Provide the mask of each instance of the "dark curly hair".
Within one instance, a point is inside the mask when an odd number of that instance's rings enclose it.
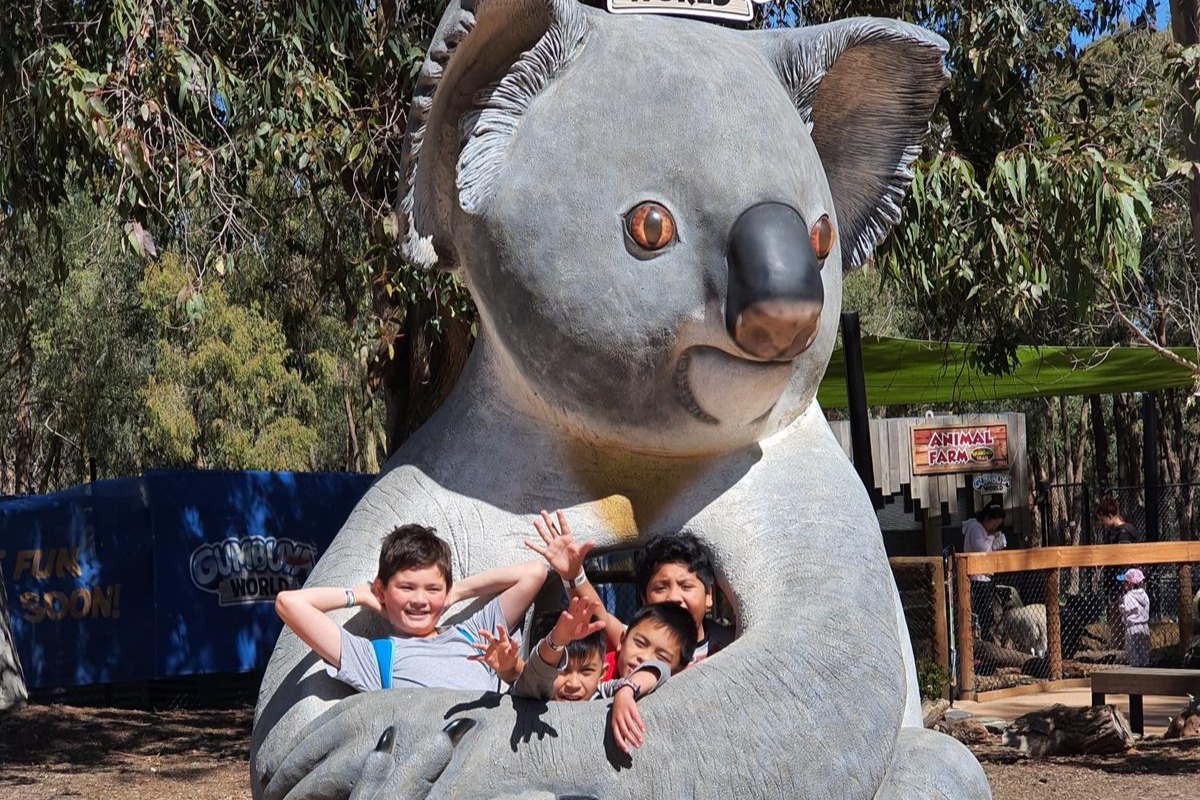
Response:
[[[638,556],[635,565],[635,576],[637,597],[644,602],[647,587],[652,576],[663,565],[669,563],[678,563],[683,565],[698,577],[707,590],[711,590],[715,582],[715,572],[710,549],[700,539],[690,532],[685,531],[676,533],[660,534],[652,538]]]

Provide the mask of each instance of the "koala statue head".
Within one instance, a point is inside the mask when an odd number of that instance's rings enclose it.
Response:
[[[400,209],[405,256],[419,267],[458,270],[473,293],[502,390],[570,435],[602,445],[673,455],[712,454],[758,442],[787,426],[811,404],[835,343],[843,273],[860,265],[894,224],[935,103],[946,80],[943,39],[903,22],[862,18],[796,30],[744,31],[668,17],[611,15],[571,0],[452,0],[432,41],[410,112]]]

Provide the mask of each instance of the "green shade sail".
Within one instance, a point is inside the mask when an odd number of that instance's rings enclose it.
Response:
[[[1019,365],[1011,375],[989,376],[970,364],[969,355],[974,345],[864,336],[862,344],[868,406],[909,405],[944,405],[950,403],[1054,396],[1102,394],[1196,387],[1197,375],[1150,349],[1142,347],[1090,348],[1044,347],[1018,347]],[[848,406],[843,350],[836,349],[818,391],[818,400],[825,409]],[[1200,363],[1196,348],[1174,348],[1175,352],[1194,363]]]

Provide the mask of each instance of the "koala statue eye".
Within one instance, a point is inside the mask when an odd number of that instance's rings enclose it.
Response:
[[[834,231],[828,215],[822,215],[812,227],[810,231],[810,241],[814,252],[818,260],[823,261],[828,255],[832,248],[834,240]]]
[[[675,223],[669,211],[663,205],[648,201],[637,205],[625,216],[626,233],[638,246],[648,251],[657,251],[670,244],[675,235]]]

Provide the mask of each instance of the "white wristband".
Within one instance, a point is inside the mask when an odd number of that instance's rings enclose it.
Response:
[[[355,605],[355,600],[356,600],[354,592],[352,589],[346,588],[344,590],[346,595],[345,608],[353,608]]]
[[[563,584],[565,589],[578,588],[588,581],[588,579],[585,571],[581,568],[579,574],[573,579],[563,579]]]

